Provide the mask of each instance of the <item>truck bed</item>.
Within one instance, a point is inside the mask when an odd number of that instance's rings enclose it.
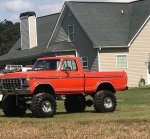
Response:
[[[125,90],[127,86],[126,87],[127,81],[127,76],[125,72],[123,71],[121,72],[87,72],[83,73],[85,74],[85,91],[88,92],[88,91],[96,89],[100,84],[104,82],[107,82],[113,85],[111,86],[114,86],[115,90],[118,91]]]

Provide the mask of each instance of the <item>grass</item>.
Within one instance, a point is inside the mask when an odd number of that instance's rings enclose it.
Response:
[[[117,92],[118,105],[116,111],[112,113],[94,113],[93,107],[89,108],[88,107],[84,113],[75,113],[69,114],[65,112],[63,105],[63,101],[58,101],[58,107],[57,114],[52,118],[43,118],[45,119],[32,118],[32,114],[28,113],[25,118],[9,118],[4,116],[0,109],[0,138],[5,139],[11,139],[16,138],[14,139],[26,138],[30,139],[39,138],[43,139],[47,138],[58,139],[98,139],[102,138],[111,139],[148,139],[150,136],[150,88],[134,88],[124,92]]]

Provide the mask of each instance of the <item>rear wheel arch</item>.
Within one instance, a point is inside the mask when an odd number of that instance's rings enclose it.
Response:
[[[97,88],[96,92],[100,91],[105,90],[111,91],[112,93],[116,93],[115,89],[112,83],[108,82],[102,82],[102,84],[101,82]]]

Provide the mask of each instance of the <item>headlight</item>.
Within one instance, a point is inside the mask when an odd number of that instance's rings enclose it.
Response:
[[[22,78],[21,81],[23,87],[29,87],[29,79],[26,78]]]

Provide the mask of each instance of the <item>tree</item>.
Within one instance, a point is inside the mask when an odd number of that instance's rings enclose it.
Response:
[[[8,52],[20,37],[20,23],[12,23],[11,21],[3,20],[5,21],[1,21],[0,24],[0,55],[2,55],[6,53],[8,53]]]

